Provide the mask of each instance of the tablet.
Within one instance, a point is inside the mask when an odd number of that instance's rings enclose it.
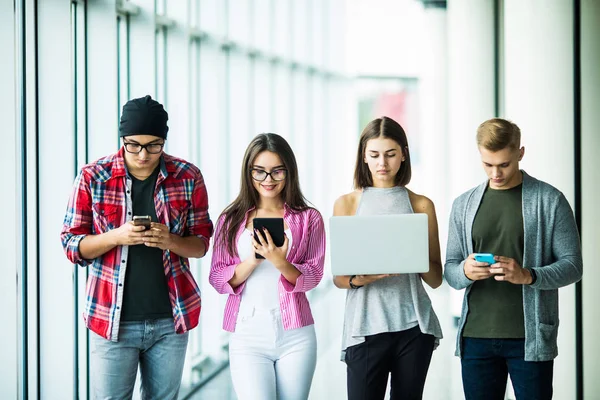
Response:
[[[267,229],[272,238],[274,243],[277,247],[281,247],[284,242],[284,225],[283,218],[253,218],[253,227],[261,232],[263,227]],[[255,258],[264,259],[264,257],[257,253]],[[255,240],[259,241],[257,235],[255,231]]]

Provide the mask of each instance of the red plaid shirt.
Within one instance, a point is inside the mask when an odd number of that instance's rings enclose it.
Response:
[[[87,328],[109,340],[117,341],[127,265],[128,246],[117,246],[94,260],[83,259],[79,250],[79,243],[86,235],[104,233],[132,220],[131,179],[126,171],[122,147],[119,152],[103,158],[83,167],[75,181],[67,209],[61,234],[62,245],[69,260],[82,266],[91,265],[86,291],[86,303],[84,318]],[[200,169],[188,162],[163,153],[161,159],[154,200],[158,221],[170,228],[170,232],[182,236],[194,235],[203,239],[207,250],[213,229],[208,213],[208,197]],[[173,314],[176,333],[183,333],[197,326],[201,307],[200,291],[190,271],[188,260],[166,249],[163,253],[163,262]]]

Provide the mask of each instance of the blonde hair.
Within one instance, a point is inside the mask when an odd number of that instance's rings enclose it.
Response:
[[[482,147],[493,152],[509,147],[517,151],[520,147],[521,132],[518,126],[509,120],[498,118],[493,118],[484,122],[478,127],[477,132],[476,139],[478,147]]]

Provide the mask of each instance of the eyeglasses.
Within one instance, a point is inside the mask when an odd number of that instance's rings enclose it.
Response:
[[[138,143],[124,142],[124,146],[126,151],[133,154],[138,154],[144,149],[151,154],[159,154],[163,148],[165,143],[151,143],[143,145]]]
[[[269,175],[273,181],[281,181],[285,179],[287,175],[287,169],[279,169],[271,171],[270,173],[260,169],[256,169],[252,168],[251,171],[251,175],[254,180],[261,182],[266,180]]]

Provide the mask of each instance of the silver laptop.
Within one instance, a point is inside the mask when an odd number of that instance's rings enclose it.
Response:
[[[427,214],[413,214],[376,215],[368,216],[334,216],[329,219],[331,268],[333,275],[349,275],[427,272],[429,268],[428,223]]]

